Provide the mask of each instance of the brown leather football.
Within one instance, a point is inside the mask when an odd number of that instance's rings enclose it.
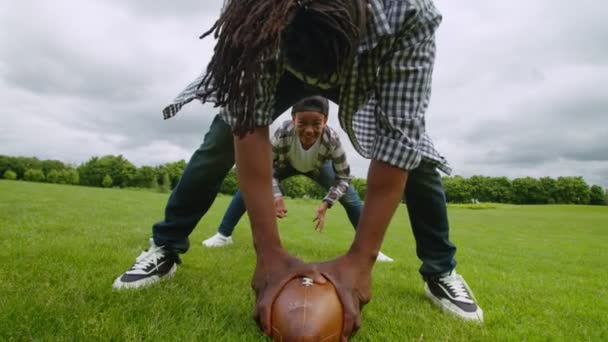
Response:
[[[286,284],[273,303],[271,311],[272,339],[278,342],[305,342],[320,341],[327,342],[340,341],[343,324],[343,309],[335,288],[329,280],[324,284],[313,283],[312,279],[305,277],[299,277],[293,279]]]

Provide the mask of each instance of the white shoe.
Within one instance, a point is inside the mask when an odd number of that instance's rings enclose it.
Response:
[[[379,252],[377,257],[376,260],[378,262],[393,262],[394,260],[395,259],[391,258],[388,256],[381,252]]]
[[[207,247],[222,247],[228,245],[233,244],[233,240],[231,236],[227,237],[218,232],[214,235],[208,239],[203,241],[202,244]]]

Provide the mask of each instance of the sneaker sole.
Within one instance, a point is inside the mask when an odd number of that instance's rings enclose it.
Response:
[[[459,307],[447,300],[443,300],[433,295],[429,288],[427,284],[424,285],[425,294],[434,304],[442,309],[442,311],[447,312],[460,318],[468,321],[472,321],[480,323],[484,322],[483,321],[483,310],[478,306],[477,312],[466,312],[460,309]]]
[[[203,241],[202,244],[204,247],[211,248],[223,247],[234,244],[232,243],[234,242],[229,242],[221,244],[208,244],[204,243],[207,241]]]
[[[174,264],[168,272],[164,276],[160,276],[156,275],[146,278],[141,279],[137,281],[124,283],[120,279],[122,275],[115,280],[113,284],[113,288],[117,290],[130,289],[137,289],[149,286],[153,284],[162,281],[160,280],[171,278],[175,273],[177,268],[177,264]]]
[[[376,260],[377,262],[388,263],[394,262],[394,259],[378,258]]]

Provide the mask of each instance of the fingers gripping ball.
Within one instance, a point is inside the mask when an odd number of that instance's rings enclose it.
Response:
[[[335,288],[329,280],[324,284],[314,283],[312,279],[305,277],[299,277],[293,279],[286,284],[273,303],[271,311],[272,339],[278,342],[305,342],[320,341],[327,342],[340,341],[343,324],[343,309]]]

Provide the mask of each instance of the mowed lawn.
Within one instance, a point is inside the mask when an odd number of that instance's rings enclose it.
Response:
[[[231,197],[221,195],[191,236],[191,246],[174,278],[147,289],[121,292],[113,291],[111,285],[115,277],[128,268],[147,245],[152,223],[161,219],[168,194],[143,191],[92,188],[0,180],[0,340],[54,340],[265,341],[251,318],[254,297],[249,285],[254,259],[248,222],[243,218],[235,233],[235,244],[226,248],[209,250],[199,243],[214,232]],[[499,206],[479,211],[452,205],[449,210],[453,239],[458,247],[458,269],[473,289],[485,313],[485,324],[466,323],[441,312],[424,297],[418,261],[405,207],[401,206],[389,229],[382,250],[397,261],[391,264],[376,264],[373,275],[373,301],[364,309],[362,329],[352,341],[488,341],[523,340],[608,341],[608,207],[572,206]],[[284,245],[294,254],[307,261],[329,259],[346,250],[354,234],[340,205],[330,210],[325,233],[315,233],[311,223],[317,200],[288,200],[289,217],[279,222]]]

